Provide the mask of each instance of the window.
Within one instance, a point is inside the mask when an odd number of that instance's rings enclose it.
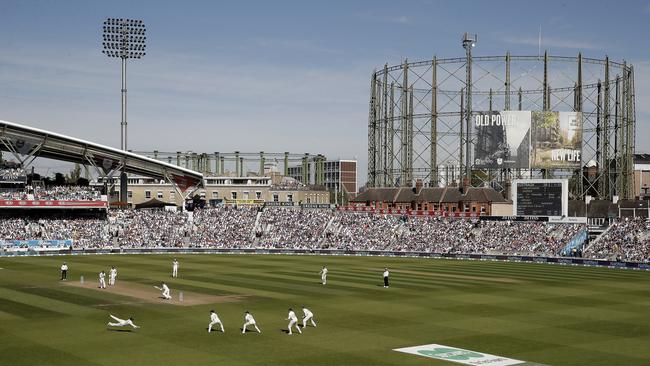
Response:
[[[278,194],[277,193],[273,193],[273,202],[278,202],[279,200]]]
[[[248,200],[249,198],[249,193],[248,191],[244,191],[242,197],[243,199]]]
[[[174,191],[170,191],[169,193],[169,197],[170,201],[175,201],[175,193]]]
[[[287,194],[287,201],[289,202],[293,202],[293,194]]]
[[[133,196],[133,192],[129,190],[128,192],[127,190],[127,197],[130,199],[132,199]]]
[[[306,198],[306,202],[307,204],[311,203],[311,199],[308,195]]]
[[[237,192],[235,191],[231,191],[231,199],[236,200],[237,198]]]
[[[262,197],[262,192],[260,191],[256,191],[255,194],[255,198],[257,199],[261,199]]]
[[[145,191],[145,199],[151,199],[151,191],[147,191],[149,190]]]
[[[217,191],[212,191],[212,198],[214,199],[218,199],[219,195],[219,192]]]
[[[163,199],[163,191],[159,191],[161,190],[157,191],[157,198],[159,199]]]

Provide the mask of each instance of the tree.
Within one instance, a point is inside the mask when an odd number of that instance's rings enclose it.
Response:
[[[78,180],[74,183],[78,186],[86,187],[89,186],[89,180],[85,178],[81,177],[82,178],[76,179]]]
[[[75,184],[79,179],[81,176],[81,169],[80,164],[76,163],[74,167],[70,172],[67,177],[67,183],[71,184]]]
[[[59,172],[57,172],[56,174],[55,172],[54,184],[58,186],[61,186],[66,184],[66,178],[64,174]]]

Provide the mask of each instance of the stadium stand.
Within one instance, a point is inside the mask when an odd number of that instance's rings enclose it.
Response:
[[[636,217],[638,218],[622,218],[618,219],[598,238],[584,251],[584,257],[599,259],[606,259],[623,261],[650,262],[650,223],[644,218]]]
[[[346,212],[329,209],[271,208],[252,207],[222,207],[199,209],[192,212],[177,212],[162,210],[110,210],[105,216],[75,217],[73,212],[56,218],[6,216],[0,219],[0,244],[7,248],[27,240],[53,241],[58,246],[61,240],[71,240],[74,248],[160,248],[183,247],[214,248],[269,248],[408,251],[446,253],[514,254],[523,255],[558,256],[561,249],[585,226],[572,224],[558,224],[543,222],[494,221],[473,219],[458,219]],[[628,231],[646,229],[644,221],[634,221],[634,225],[619,223],[607,233],[607,238],[590,252],[596,257],[609,255],[610,242],[625,238]],[[649,248],[639,249],[642,253],[629,248],[645,238],[635,237],[637,241],[622,246],[624,256],[636,259],[646,259]]]

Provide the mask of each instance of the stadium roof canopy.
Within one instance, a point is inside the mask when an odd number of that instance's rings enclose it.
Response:
[[[30,165],[36,157],[46,158],[68,162],[94,166],[100,174],[103,173],[110,177],[123,168],[128,173],[146,176],[156,179],[165,179],[175,184],[183,190],[195,186],[201,186],[203,182],[203,175],[198,172],[122,150],[52,132],[10,122],[0,120],[0,150],[11,152],[25,167]]]

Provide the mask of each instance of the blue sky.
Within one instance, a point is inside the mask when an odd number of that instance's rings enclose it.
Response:
[[[367,118],[370,75],[374,68],[401,62],[406,56],[411,60],[463,56],[460,38],[464,31],[480,34],[475,55],[504,54],[507,49],[514,54],[537,54],[539,25],[543,31],[543,48],[554,54],[573,55],[580,51],[588,57],[609,57],[634,63],[636,70],[638,151],[650,151],[650,142],[641,137],[649,131],[645,124],[650,114],[650,52],[648,46],[650,2],[642,1],[385,1],[166,1],[152,2],[116,1],[0,1],[0,119],[31,125],[114,146],[119,146],[120,64],[101,53],[101,23],[106,17],[143,18],[148,32],[146,57],[129,64],[129,148],[136,150],[186,151],[282,151],[322,153],[331,158],[358,158],[360,183],[365,182],[367,151]]]

